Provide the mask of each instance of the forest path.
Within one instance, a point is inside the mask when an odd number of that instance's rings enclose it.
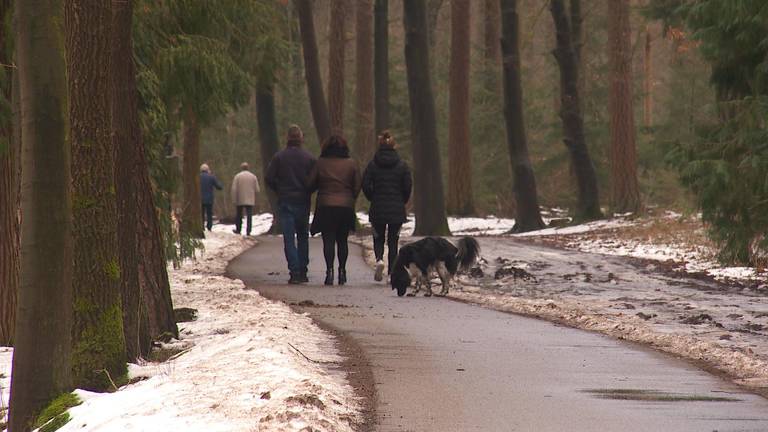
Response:
[[[442,298],[399,297],[383,283],[375,283],[358,246],[350,245],[348,286],[323,287],[324,269],[321,241],[313,238],[310,245],[310,285],[288,286],[281,237],[259,237],[260,244],[231,261],[227,274],[240,279],[266,297],[292,304],[297,311],[308,313],[320,324],[339,333],[344,352],[360,355],[347,364],[353,384],[367,397],[374,410],[367,430],[388,431],[589,431],[600,430],[749,431],[768,430],[768,400],[748,393],[685,362],[636,345],[542,321],[499,312]]]

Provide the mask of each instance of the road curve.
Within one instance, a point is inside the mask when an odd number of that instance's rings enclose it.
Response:
[[[323,287],[324,269],[320,241],[312,239],[310,285],[288,286],[281,237],[260,236],[260,244],[231,261],[227,272],[268,298],[293,303],[311,300],[310,306],[294,306],[325,326],[333,328],[360,347],[369,364],[376,393],[373,431],[644,431],[768,431],[768,401],[740,389],[685,362],[633,344],[537,320],[498,312],[441,298],[399,298],[383,283],[373,283],[371,270],[364,264],[359,246],[350,245],[349,284],[343,287]]]

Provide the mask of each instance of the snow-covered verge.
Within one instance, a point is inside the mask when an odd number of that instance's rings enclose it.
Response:
[[[459,276],[460,288],[451,290],[449,297],[499,310],[541,318],[566,325],[644,344],[697,362],[727,375],[737,382],[768,395],[768,297],[759,284],[746,286],[708,278],[689,277],[681,266],[696,257],[715,266],[706,247],[696,256],[694,248],[687,249],[685,241],[675,241],[674,247],[665,248],[692,254],[678,266],[670,265],[670,257],[640,255],[639,248],[630,250],[611,246],[612,242],[621,242],[627,231],[647,232],[643,225],[651,222],[647,220],[620,219],[545,231],[543,236],[479,236],[484,260],[472,273]],[[665,231],[659,238],[638,239],[637,244],[650,248],[661,239],[676,240]],[[370,235],[357,240],[366,246],[366,260],[373,265]],[[598,243],[613,254],[607,255],[591,252],[591,247]],[[611,255],[639,256],[649,260],[640,263]],[[533,242],[556,246],[556,248],[538,246]],[[404,236],[403,243],[415,240]]]
[[[123,387],[116,392],[99,394],[75,390],[84,403],[69,410],[72,420],[59,431],[109,431],[126,430],[149,431],[351,431],[360,420],[360,403],[344,374],[335,367],[342,359],[337,353],[332,336],[314,325],[309,317],[292,312],[286,305],[263,298],[256,291],[245,289],[244,283],[221,276],[228,261],[255,242],[251,239],[231,234],[231,226],[217,226],[204,242],[205,250],[197,260],[188,262],[176,270],[169,269],[175,306],[198,309],[197,321],[180,323],[181,340],[163,345],[165,349],[179,350],[179,354],[164,362],[130,365],[130,377],[143,380]],[[2,401],[7,402],[11,349],[0,348],[0,384],[3,388]]]

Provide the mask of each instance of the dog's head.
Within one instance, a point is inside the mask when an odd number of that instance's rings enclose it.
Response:
[[[409,287],[411,282],[411,278],[409,272],[403,267],[401,266],[394,269],[391,275],[391,283],[392,289],[396,289],[398,296],[403,296],[406,292],[407,288]]]

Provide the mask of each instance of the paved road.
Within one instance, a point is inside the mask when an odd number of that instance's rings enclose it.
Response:
[[[261,237],[259,245],[232,261],[227,271],[267,297],[292,303],[311,300],[314,306],[300,308],[319,322],[352,339],[362,350],[370,366],[376,390],[374,431],[395,431],[763,431],[768,430],[768,402],[677,359],[631,344],[538,320],[497,312],[443,298],[399,297],[384,284],[374,282],[357,246],[350,246],[349,285],[342,287],[323,287],[324,267],[319,239],[311,241],[311,284],[303,286],[287,286],[281,237]]]

